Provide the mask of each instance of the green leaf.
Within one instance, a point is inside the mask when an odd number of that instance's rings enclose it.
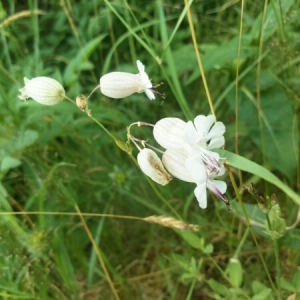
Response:
[[[79,75],[82,70],[90,70],[94,68],[94,65],[90,62],[88,60],[89,56],[94,52],[106,35],[107,34],[103,34],[98,37],[94,39],[87,43],[84,47],[80,49],[77,56],[69,62],[63,76],[66,85],[70,85],[76,81],[78,80]]]
[[[300,229],[298,228],[294,228],[292,229],[287,231],[285,235],[281,240],[280,238],[280,243],[281,245],[289,248],[289,249],[293,249],[298,251],[300,248]]]
[[[3,290],[0,292],[0,296],[4,298],[1,299],[24,299],[28,300],[29,299],[33,299],[35,298],[34,294],[23,293],[23,295],[18,294],[16,293],[21,293],[18,291],[14,291],[10,293],[4,292],[4,291],[8,289],[8,288],[9,287],[0,285],[0,288]]]
[[[226,272],[228,272],[229,277],[231,285],[235,288],[237,288],[241,286],[243,279],[243,273],[242,266],[239,260],[235,258],[231,258],[229,262],[227,267]]]
[[[270,224],[266,221],[265,220],[265,224],[267,229],[267,234],[271,236],[273,239],[277,239],[283,236],[285,232],[286,228],[286,223],[284,219],[280,217],[281,214],[279,205],[277,204],[275,205],[273,205],[268,213]]]
[[[295,286],[297,292],[300,292],[300,271],[298,271],[293,277],[292,281],[294,286]]]
[[[279,25],[276,18],[276,11],[281,13],[281,20],[284,18],[288,11],[294,3],[294,0],[285,0],[283,1],[274,1],[274,3],[270,3],[267,8],[267,11],[264,26],[264,31],[263,36],[265,41],[266,40],[271,37],[273,33],[277,30],[278,25]],[[252,29],[250,34],[252,38],[258,40],[260,36],[261,21],[263,12],[261,12],[261,13],[252,24]],[[274,10],[275,7],[275,12]]]
[[[13,141],[12,146],[12,150],[20,150],[27,147],[32,145],[38,138],[38,132],[33,130],[28,130],[21,132],[21,133],[17,139]]]
[[[129,145],[131,144],[125,143],[123,141],[116,139],[115,138],[115,142],[118,147],[122,150],[130,154],[132,153],[132,147]]]
[[[212,69],[216,69],[231,68],[237,57],[237,51],[239,43],[239,37],[235,37],[228,42],[222,43],[222,45],[200,45],[201,50],[205,53],[202,56],[203,68],[205,72],[206,72]],[[190,67],[192,62],[193,64],[192,70],[194,70],[192,74],[186,84],[189,84],[193,81],[200,77],[200,73],[199,68],[194,67],[197,62],[193,54],[191,57],[192,49],[190,49],[188,58],[184,56],[187,55],[188,46],[185,46],[184,49],[183,58],[181,58],[181,47],[177,54],[174,58],[179,64],[186,63],[186,67]],[[250,47],[251,39],[249,36],[243,35],[241,42],[241,46],[240,59],[242,61],[247,58],[257,53],[256,47]]]
[[[272,294],[272,290],[269,288],[268,288],[263,284],[257,281],[254,281],[251,286],[253,291],[254,296],[250,299],[255,300],[273,300]]]
[[[251,225],[251,227],[255,233],[266,238],[269,238],[269,235],[266,233],[264,224],[266,217],[265,213],[261,210],[257,204],[255,204],[243,203],[244,209],[245,207],[246,214],[249,218],[251,221],[255,221]],[[244,214],[243,212],[243,208],[237,203],[232,203],[233,208],[233,213],[237,214],[239,217]]]
[[[54,251],[53,255],[56,262],[56,263],[59,267],[60,274],[63,279],[63,281],[67,287],[70,291],[75,288],[76,277],[70,254],[65,243],[65,238],[63,234],[61,232],[59,229],[53,237]]]
[[[251,76],[248,83],[246,81],[239,92],[239,119],[246,124],[251,140],[255,143],[272,167],[283,173],[292,183],[296,173],[298,164],[299,140],[298,128],[295,124],[292,106],[288,97],[285,91],[278,83],[277,78],[268,72],[261,73],[260,83],[261,90],[261,104],[259,109],[255,98],[256,88]],[[235,110],[234,103],[231,99],[235,97],[232,90],[227,97],[228,103],[233,111]]]
[[[21,166],[21,161],[18,159],[12,158],[14,157],[7,156],[5,157],[4,157],[1,163],[0,170],[1,171],[3,171],[11,169],[19,166],[20,164]]]
[[[251,298],[253,300],[273,300],[274,298],[272,296],[272,290],[268,288],[266,288]]]
[[[208,244],[208,246],[207,244],[203,250],[203,253],[208,254],[214,253],[213,252],[214,248],[212,244]]]
[[[272,173],[268,170],[262,166],[245,158],[231,152],[221,149],[215,149],[214,151],[219,153],[221,156],[226,158],[226,163],[231,166],[250,173],[259,177],[271,183],[276,186],[284,192],[290,197],[291,197],[294,202],[300,205],[300,196],[278,178]]]
[[[230,293],[229,289],[223,284],[222,284],[211,278],[211,279],[208,280],[207,283],[214,292],[220,295],[225,296],[229,295]]]
[[[199,238],[198,236],[191,232],[187,231],[176,231],[189,245],[196,249],[203,250],[204,246],[204,240]]]
[[[280,286],[281,288],[291,292],[295,292],[295,288],[293,284],[289,281],[283,277],[281,277],[280,280]]]

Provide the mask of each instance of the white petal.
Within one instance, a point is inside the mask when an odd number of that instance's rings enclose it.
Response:
[[[206,117],[207,116],[201,115],[197,116],[194,120],[194,123],[197,131],[198,131],[199,134],[203,132],[203,124],[205,123]]]
[[[222,161],[220,160],[219,162],[221,166],[220,170],[219,171],[218,176],[221,176],[225,174],[226,169]]]
[[[226,183],[222,181],[212,180],[208,180],[207,184],[207,188],[210,190],[218,197],[223,201],[224,201],[227,206],[229,203],[224,194],[225,193],[227,188],[227,184]]]
[[[145,71],[145,67],[138,59],[137,64],[139,70],[140,82],[140,84],[139,93],[144,92],[145,92],[150,100],[156,99],[155,98],[154,93],[151,91],[147,91],[147,89],[151,89],[152,88],[152,84],[146,72]]]
[[[164,118],[157,122],[154,127],[153,132],[154,137],[157,142],[163,147],[167,149],[176,149],[181,148],[183,144],[185,144],[184,140],[184,136],[186,128],[186,123],[180,119],[176,118]]]
[[[194,123],[199,135],[204,138],[209,131],[215,120],[215,117],[212,115],[210,115],[206,117],[202,115],[199,115],[201,116],[197,116],[194,120]]]
[[[199,203],[199,206],[203,209],[205,209],[207,206],[207,194],[206,187],[205,183],[203,183],[199,185],[198,184],[194,191],[194,193]]]
[[[103,94],[108,97],[117,99],[124,98],[140,91],[141,79],[139,74],[134,74],[123,72],[112,72],[107,74],[106,74],[100,78],[100,89]]]
[[[188,121],[186,127],[186,131],[184,137],[185,141],[190,145],[193,146],[198,143],[201,139],[201,135],[200,137],[195,127],[191,121]]]
[[[195,182],[193,177],[187,169],[185,165],[185,162],[189,156],[189,153],[187,149],[183,148],[182,149],[172,150],[166,150],[162,158],[163,163],[166,168],[174,177],[187,182]]]
[[[225,140],[224,136],[219,136],[221,137],[214,138],[211,140],[208,146],[208,149],[213,149],[220,148],[225,144]]]
[[[145,68],[145,67],[141,62],[140,60],[137,60],[137,66],[140,73],[144,72]]]
[[[26,100],[28,97],[26,90],[26,88],[24,87],[20,89],[19,88],[19,92],[22,94],[20,95],[17,96],[22,100],[26,101]]]
[[[214,152],[211,151],[206,149],[202,149],[201,154],[202,159],[206,162],[206,164],[210,165],[211,166],[216,166],[217,169],[221,168],[219,163],[220,157],[218,153]]]
[[[146,94],[150,100],[154,100],[155,99],[155,95],[154,94],[151,90],[147,88],[145,91]]]
[[[144,148],[144,149],[140,151],[137,157],[137,160],[139,164],[142,171],[154,181],[164,186],[165,185],[169,183],[172,179],[172,177],[165,169],[160,159],[154,151],[150,149]]]
[[[136,75],[139,75],[141,79],[140,80],[141,84],[141,88],[144,90],[146,88],[152,88],[152,84],[150,80],[149,79],[148,75],[144,72],[142,72]]]
[[[207,139],[208,140],[219,137],[223,136],[225,132],[225,127],[223,123],[221,122],[217,122],[212,128],[209,133],[208,133],[206,137]]]
[[[211,181],[214,187],[216,188],[223,194],[225,193],[227,189],[227,185],[226,182],[217,180],[213,180]]]
[[[192,176],[194,180],[195,183],[199,184],[206,183],[207,177],[206,169],[204,164],[203,163],[201,158],[199,157],[190,157],[185,161],[185,165],[188,171]]]

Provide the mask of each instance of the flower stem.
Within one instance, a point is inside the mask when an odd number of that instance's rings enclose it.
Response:
[[[107,133],[110,137],[116,141],[117,139],[114,135],[105,128],[104,125],[95,118],[89,113],[87,111],[87,115],[96,123]]]
[[[226,165],[229,177],[234,189],[237,198],[241,206],[244,216],[245,216],[246,224],[249,229],[257,249],[258,253],[267,276],[270,283],[273,289],[278,296],[279,296],[279,292],[274,283],[271,276],[260,248],[256,237],[254,232],[251,227],[250,221],[245,208],[235,181],[230,168],[228,165]]]
[[[100,88],[100,84],[94,88],[91,92],[87,98],[87,101],[91,96],[98,88]]]

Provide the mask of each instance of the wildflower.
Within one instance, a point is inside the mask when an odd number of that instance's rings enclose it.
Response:
[[[196,164],[193,158],[187,160],[185,164],[189,171],[195,179],[195,183],[197,184],[196,190],[195,188],[194,193],[199,203],[199,206],[204,209],[207,207],[207,195],[206,188],[212,192],[219,198],[229,207],[229,203],[224,194],[227,189],[227,184],[223,181],[215,180],[216,177],[224,175],[225,171],[224,165],[222,165],[218,173],[214,170],[210,170],[207,166],[205,167],[203,163],[202,166]],[[202,177],[197,172],[203,172]],[[203,176],[205,173],[205,177]]]
[[[207,196],[206,187],[210,190],[218,197],[228,206],[228,201],[223,194],[226,192],[227,186],[225,182],[214,179],[225,174],[225,168],[222,162],[219,162],[220,166],[220,170],[217,173],[216,169],[211,169],[206,165],[204,163],[201,157],[193,155],[188,147],[183,147],[175,150],[174,149],[170,150],[171,149],[166,150],[163,155],[162,160],[163,163],[166,168],[174,177],[187,182],[196,183],[197,187],[195,188],[194,193],[199,203],[199,206],[203,209],[207,207]]]
[[[148,76],[145,72],[145,67],[138,59],[137,66],[139,70],[140,74],[133,74],[125,72],[112,72],[105,75],[100,78],[100,89],[103,94],[109,97],[117,99],[126,97],[131,95],[135,93],[140,93],[145,92],[150,100],[156,99],[152,89],[152,84]]]
[[[172,177],[165,169],[160,159],[154,151],[150,149],[144,148],[139,153],[137,157],[138,162],[142,171],[154,181],[164,186],[165,185],[169,183],[172,179]]]
[[[190,120],[188,123],[176,118],[166,118],[159,121],[155,124],[153,132],[154,137],[159,144],[166,149],[162,157],[162,161],[167,170],[175,177],[187,182],[195,182],[197,186],[194,192],[201,208],[207,208],[207,200],[206,187],[210,190],[228,205],[228,201],[223,194],[226,192],[227,186],[225,182],[216,180],[214,178],[225,174],[225,169],[222,160],[217,153],[210,151],[212,149],[223,146],[225,142],[223,135],[225,131],[225,126],[220,121],[213,125],[214,117],[210,116],[206,117],[201,115],[195,118],[194,125]]]
[[[37,102],[44,105],[54,105],[60,102],[64,99],[65,95],[65,91],[62,85],[57,81],[51,78],[47,77],[37,77],[30,80],[24,77],[25,86],[18,90],[22,93],[18,97],[22,100],[26,101],[26,99],[30,97]]]
[[[191,155],[199,155],[206,164],[212,168],[219,170],[220,167],[218,162],[220,158],[219,154],[211,151],[210,150],[224,146],[225,140],[223,135],[225,132],[225,126],[221,121],[213,125],[215,117],[211,115],[207,116],[199,115],[194,120],[194,124],[190,121],[187,123],[177,118],[164,118],[156,123],[153,133],[156,140],[161,146],[167,149],[175,149],[185,147],[191,150]]]

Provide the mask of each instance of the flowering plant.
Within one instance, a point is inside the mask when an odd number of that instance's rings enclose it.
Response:
[[[51,78],[47,77],[37,77],[30,80],[25,77],[24,80],[25,86],[18,90],[22,93],[19,96],[20,99],[26,101],[26,99],[30,97],[37,102],[44,105],[54,105],[62,101],[65,97],[65,91],[62,85],[57,81]]]
[[[200,115],[195,118],[193,122],[185,122],[177,118],[164,118],[157,122],[153,127],[153,134],[155,139],[165,150],[162,156],[162,162],[164,166],[175,178],[188,182],[196,183],[197,186],[194,192],[201,208],[207,208],[207,196],[206,187],[210,190],[229,206],[229,202],[224,195],[228,185],[223,181],[217,180],[214,178],[224,175],[225,171],[224,163],[224,159],[217,153],[210,150],[224,146],[225,141],[224,137],[225,127],[222,122],[215,122],[215,117],[211,115],[207,116]],[[146,175],[153,174],[154,169],[138,160],[142,170]],[[165,181],[153,180],[163,185],[170,183]],[[162,172],[157,169],[157,173]]]
[[[153,86],[148,76],[145,71],[145,67],[138,59],[137,66],[140,74],[135,74],[124,72],[113,72],[106,74],[100,78],[100,89],[103,94],[111,98],[115,98],[116,99],[120,98],[124,98],[131,95],[135,93],[140,93],[145,92],[150,100],[156,99],[152,88]]]

